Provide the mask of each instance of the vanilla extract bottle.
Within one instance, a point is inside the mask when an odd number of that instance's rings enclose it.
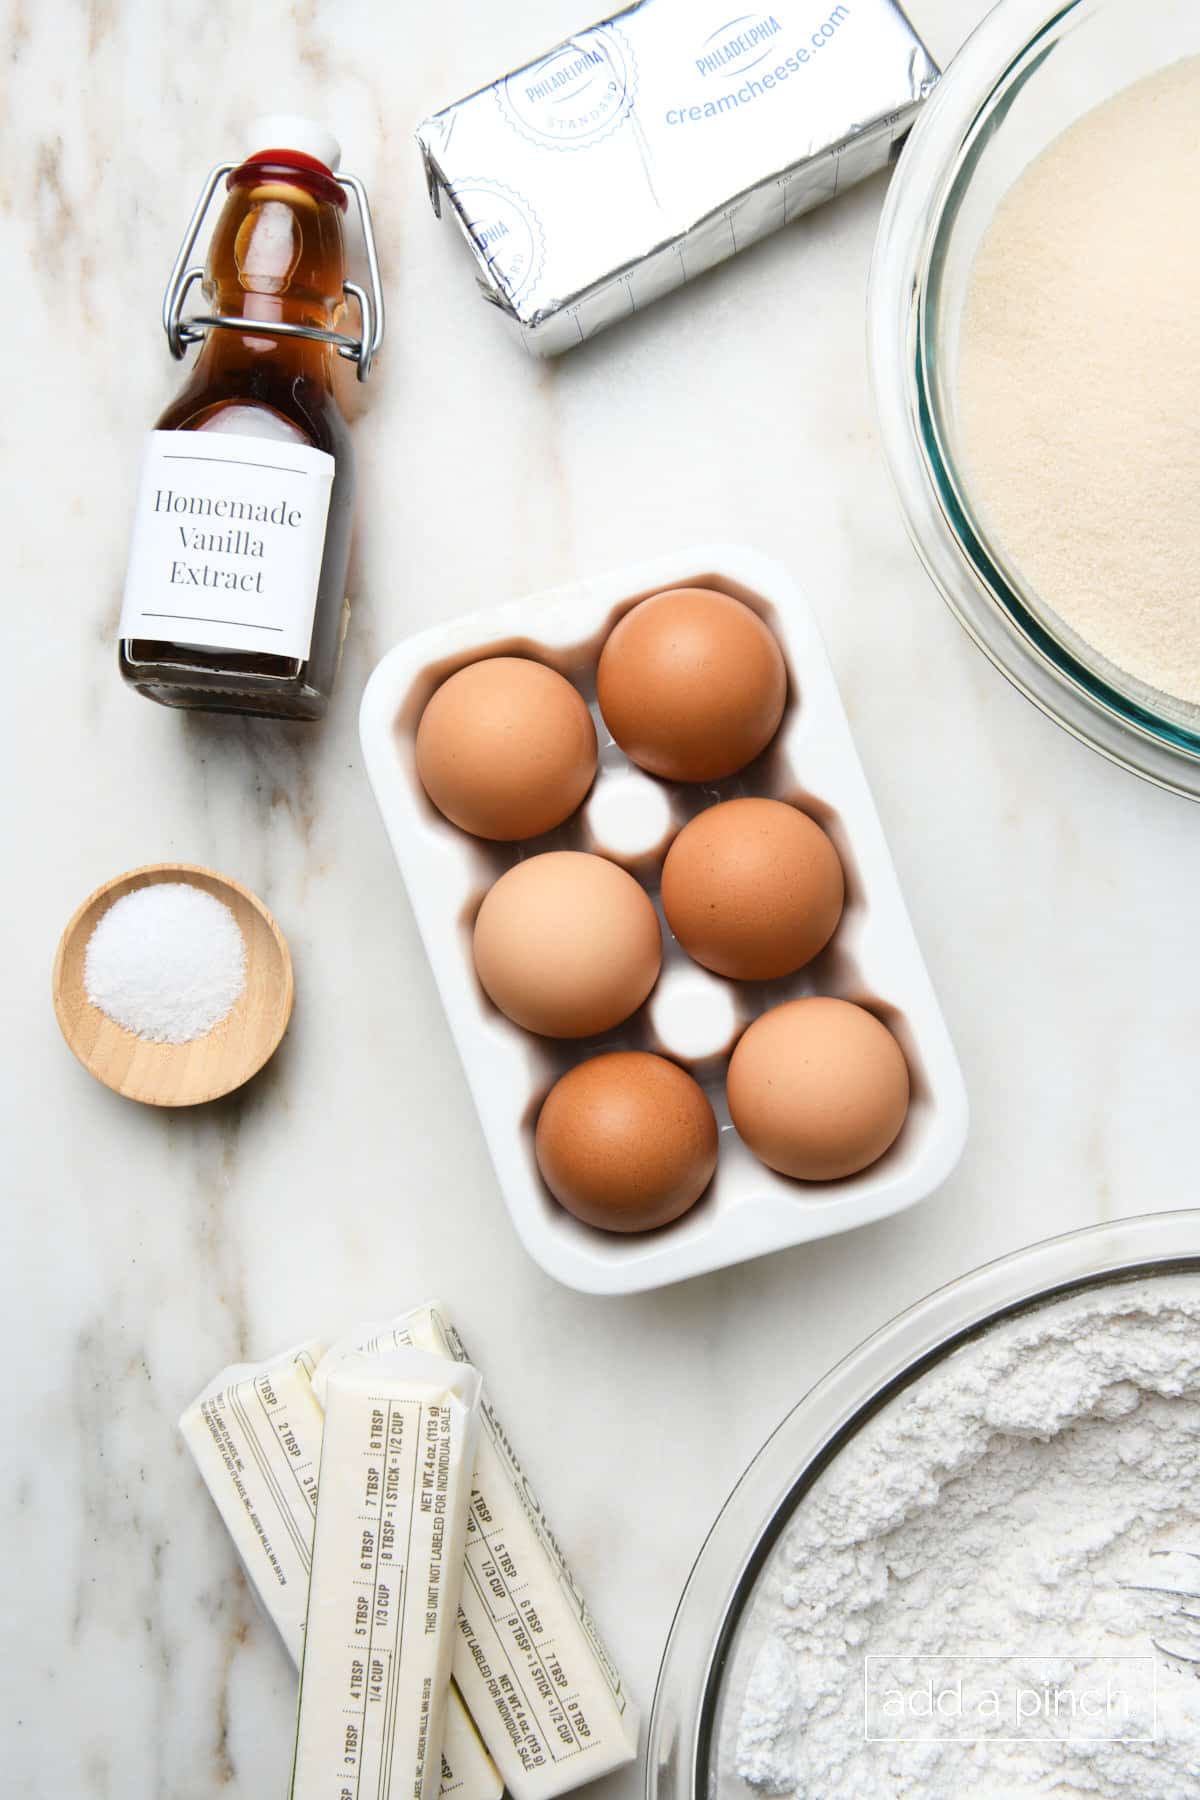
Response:
[[[189,380],[150,434],[139,488],[119,634],[119,664],[124,680],[145,696],[168,706],[304,720],[323,717],[333,688],[348,609],[345,590],[354,488],[350,432],[338,397],[340,357],[355,361],[364,380],[383,337],[384,311],[368,203],[360,182],[337,172],[341,152],[332,136],[305,120],[277,115],[255,124],[249,157],[214,169],[189,225],[164,302],[164,325],[174,355],[202,343]],[[369,293],[348,279],[343,223],[350,196],[357,202],[370,280]],[[189,265],[209,204],[222,183],[226,191],[204,268]],[[183,303],[197,281],[211,311],[184,318]],[[349,300],[358,308],[358,338],[341,329]]]

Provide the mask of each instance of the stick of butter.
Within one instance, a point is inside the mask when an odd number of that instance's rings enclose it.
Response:
[[[551,1800],[636,1758],[638,1717],[504,1430],[485,1397],[472,1496],[453,1673],[475,1723],[514,1800]],[[381,1326],[366,1326],[342,1340],[318,1367],[313,1382],[319,1395],[338,1354],[351,1348],[382,1356],[403,1345],[468,1362],[462,1342],[440,1307],[426,1306]]]
[[[436,1794],[479,1423],[480,1378],[472,1367],[408,1348],[377,1356],[340,1354],[326,1358],[324,1434],[290,1800],[423,1799]]]
[[[239,1364],[223,1370],[182,1414],[179,1428],[232,1539],[249,1580],[297,1665],[302,1653],[318,1483],[323,1418],[310,1379],[325,1350],[318,1341],[307,1341],[258,1365]]]
[[[231,1537],[252,1588],[298,1667],[302,1657],[324,1419],[310,1379],[326,1347],[313,1339],[258,1365],[237,1365],[223,1370],[182,1414],[180,1430]],[[440,1800],[499,1800],[503,1784],[453,1686],[446,1711]]]

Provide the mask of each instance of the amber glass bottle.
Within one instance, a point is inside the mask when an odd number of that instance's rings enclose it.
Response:
[[[338,148],[326,134],[299,124],[282,146],[270,139],[227,177],[226,198],[212,236],[203,287],[210,314],[236,324],[209,328],[187,383],[152,432],[138,503],[121,626],[120,667],[125,680],[147,697],[169,706],[307,720],[319,719],[326,710],[340,655],[353,493],[351,437],[336,394],[344,372],[334,343],[256,332],[255,323],[270,322],[338,330],[345,305],[344,190],[333,177]]]

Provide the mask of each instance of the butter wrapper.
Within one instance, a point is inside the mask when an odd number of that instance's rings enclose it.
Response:
[[[181,1433],[235,1546],[252,1588],[298,1666],[302,1655],[317,1501],[323,1415],[312,1388],[312,1376],[327,1347],[311,1339],[257,1365],[240,1364],[222,1370],[179,1418]]]
[[[639,1719],[508,1437],[484,1393],[468,1522],[452,1673],[512,1800],[553,1800],[636,1759]],[[468,1363],[463,1343],[441,1307],[426,1306],[383,1324],[364,1325],[332,1349],[314,1373],[314,1388],[320,1399],[331,1369],[348,1353],[384,1358],[404,1348]]]
[[[254,1591],[298,1667],[303,1657],[324,1421],[311,1381],[325,1354],[325,1344],[312,1340],[259,1364],[225,1368],[182,1414],[181,1433],[229,1533]],[[499,1800],[503,1784],[478,1735],[456,1688],[450,1684],[444,1721],[439,1800]]]
[[[889,163],[939,71],[896,0],[780,0],[773,10],[736,15],[709,0],[640,0],[528,64],[423,121],[417,132],[434,209],[455,219],[474,256],[480,289],[517,327],[527,349],[555,355],[632,313]]]
[[[291,1800],[424,1800],[438,1792],[478,1426],[481,1379],[470,1366],[402,1347],[382,1356],[343,1355],[327,1361],[322,1459],[299,1695]]]

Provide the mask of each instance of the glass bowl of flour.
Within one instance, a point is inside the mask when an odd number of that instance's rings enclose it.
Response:
[[[1147,1586],[1199,1590],[1200,1484],[1200,1211],[1184,1211],[1123,1221],[1054,1239],[973,1273],[903,1314],[846,1359],[784,1420],[742,1478],[707,1539],[680,1603],[663,1660],[650,1728],[647,1800],[843,1800],[1005,1800],[1017,1794],[1179,1800],[1200,1793],[1200,1678],[1170,1650],[1200,1646],[1200,1627],[1169,1617],[1174,1601],[1137,1590]]]
[[[1200,450],[1196,397],[1200,368],[1200,234],[1193,228],[1200,181],[1200,8],[1193,0],[1002,0],[965,45],[922,112],[892,181],[877,241],[868,312],[872,372],[883,445],[911,536],[933,579],[971,636],[1023,693],[1078,737],[1128,769],[1194,799],[1200,796]]]

